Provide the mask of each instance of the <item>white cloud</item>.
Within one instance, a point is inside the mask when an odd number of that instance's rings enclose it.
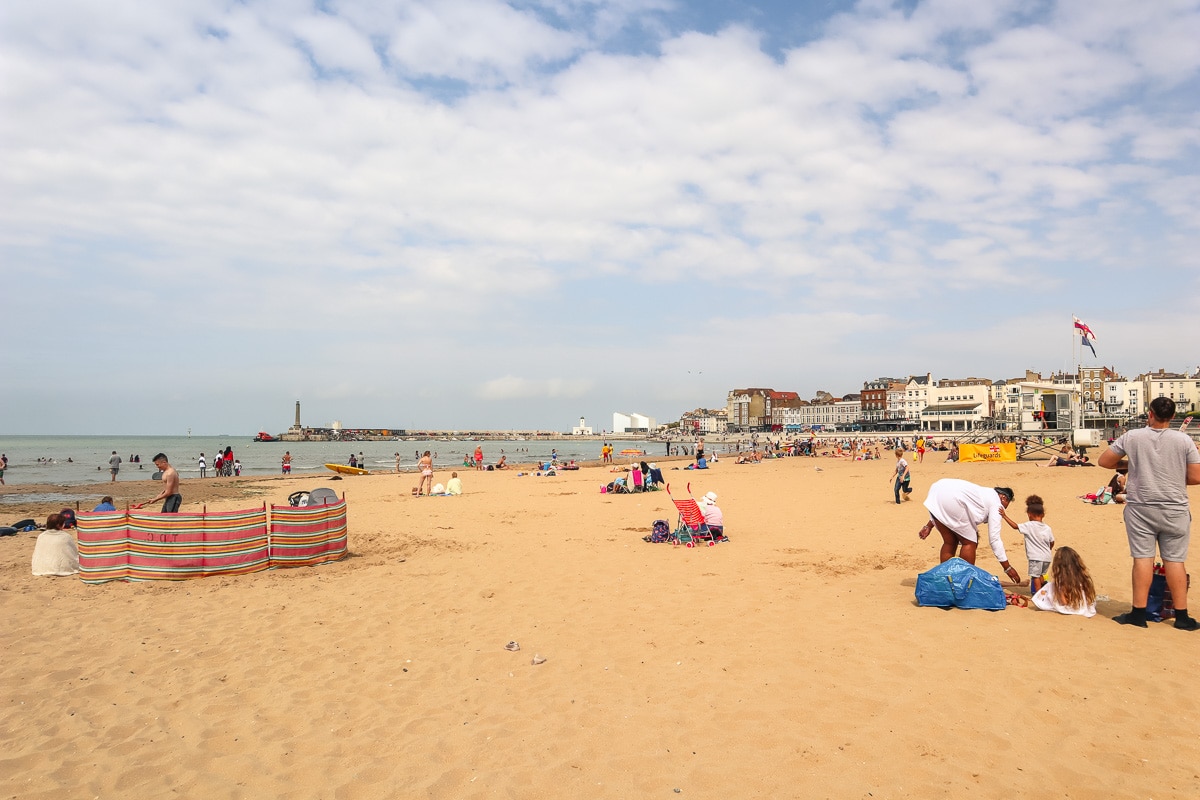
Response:
[[[860,3],[814,39],[763,52],[771,14],[709,33],[668,29],[661,3],[337,2],[321,6],[289,1],[230,4],[197,1],[182,5],[15,3],[0,34],[0,271],[34,308],[69,300],[86,362],[123,329],[114,319],[144,319],[167,308],[173,325],[153,341],[166,352],[192,353],[192,338],[252,362],[242,375],[252,382],[264,359],[289,357],[277,334],[285,330],[294,347],[353,367],[351,383],[400,392],[406,379],[426,387],[428,408],[451,408],[462,397],[548,402],[596,397],[629,408],[654,382],[657,358],[622,363],[630,378],[615,387],[595,375],[633,325],[687,353],[705,352],[712,380],[791,365],[799,340],[812,367],[848,377],[875,364],[825,311],[840,310],[851,327],[931,308],[972,307],[981,301],[1049,305],[1060,300],[1029,287],[1083,295],[1109,313],[1194,300],[1200,233],[1200,119],[1187,100],[1200,79],[1197,49],[1182,40],[1200,18],[1193,4],[978,3],[954,0],[920,3],[906,15],[884,1]],[[897,346],[917,361],[939,357],[933,341],[961,336],[962,318],[943,313],[926,340],[910,339],[900,323]],[[1192,287],[1168,295],[1120,283],[1123,272],[1153,263],[1167,285]],[[634,25],[641,36],[662,29],[656,48],[597,45]],[[452,371],[465,363],[471,376],[502,375],[479,388]],[[766,343],[747,349],[744,334],[764,327]],[[27,365],[62,363],[58,353],[40,351]],[[404,363],[400,377],[381,377],[380,364]]]
[[[323,69],[338,70],[374,75],[379,71],[380,63],[369,40],[345,20],[326,14],[315,14],[296,20],[293,28],[297,35],[311,48],[314,59]]]
[[[491,0],[439,0],[435,2],[415,2],[403,4],[396,29],[389,36],[388,56],[408,74],[450,78],[477,83],[502,83],[522,77],[536,64],[564,59],[578,51],[584,42],[577,36],[548,26],[529,13],[516,10],[504,3]]]

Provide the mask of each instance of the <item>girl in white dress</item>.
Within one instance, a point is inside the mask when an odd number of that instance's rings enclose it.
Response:
[[[1095,603],[1096,593],[1093,580],[1086,566],[1073,548],[1064,546],[1057,549],[1054,554],[1050,571],[1051,580],[1033,595],[1033,604],[1038,609],[1088,617],[1096,615]]]

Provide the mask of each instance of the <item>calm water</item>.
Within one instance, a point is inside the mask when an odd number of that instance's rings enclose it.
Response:
[[[347,463],[351,452],[363,454],[368,469],[394,469],[396,452],[400,452],[402,469],[414,470],[419,453],[428,450],[436,454],[435,467],[446,469],[462,466],[464,454],[475,451],[476,441],[429,440],[362,442],[288,442],[266,443],[251,442],[249,437],[59,436],[0,436],[0,451],[9,458],[9,469],[3,477],[8,485],[33,484],[75,485],[109,481],[108,462],[114,449],[123,461],[117,480],[146,480],[156,471],[151,458],[162,451],[185,479],[199,477],[198,457],[203,451],[211,478],[214,453],[229,445],[242,464],[242,476],[279,474],[283,452],[290,451],[293,458],[293,473],[324,472],[324,463]],[[548,458],[554,448],[562,459],[599,460],[602,442],[593,440],[525,441],[480,441],[486,463],[494,463],[503,452],[514,463]],[[665,452],[665,444],[650,442],[616,442],[615,447],[636,446],[657,455]],[[141,455],[141,465],[128,463],[131,455]]]

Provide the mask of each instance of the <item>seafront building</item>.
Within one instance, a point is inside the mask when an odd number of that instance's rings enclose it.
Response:
[[[791,432],[806,430],[913,430],[948,433],[982,430],[1009,431],[1063,430],[1078,427],[1098,429],[1114,428],[1145,414],[1149,401],[1158,396],[1175,400],[1179,417],[1200,412],[1200,367],[1190,374],[1156,370],[1127,380],[1112,367],[1080,367],[1076,372],[1057,372],[1047,376],[1027,370],[1024,376],[998,380],[974,377],[934,379],[931,373],[904,378],[880,377],[863,381],[862,391],[837,397],[823,390],[810,400],[801,399],[797,393],[762,387],[739,388],[728,391],[723,415],[705,414],[704,433],[768,431]],[[697,412],[687,412],[678,425],[699,430]]]
[[[654,418],[638,413],[628,413],[614,412],[612,432],[625,434],[640,433],[650,433],[658,427]]]

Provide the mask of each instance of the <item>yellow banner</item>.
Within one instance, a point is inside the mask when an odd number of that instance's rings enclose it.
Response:
[[[992,462],[1015,462],[1017,458],[1017,449],[1015,443],[995,443],[991,444],[959,444],[959,462],[985,461]]]

